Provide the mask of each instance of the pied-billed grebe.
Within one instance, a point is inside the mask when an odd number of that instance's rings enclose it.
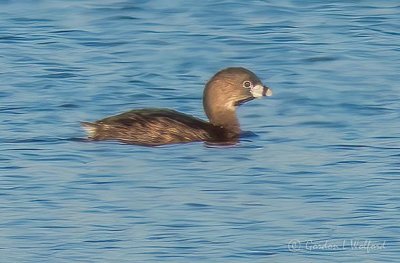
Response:
[[[271,96],[272,92],[270,88],[264,86],[257,76],[252,72],[244,68],[238,67],[230,67],[222,70],[216,73],[207,83],[204,90],[203,99],[204,110],[210,121],[210,123],[189,115],[172,110],[166,109],[142,109],[129,111],[121,114],[105,118],[92,123],[86,122],[82,122],[82,126],[88,133],[89,140],[118,140],[127,143],[142,145],[153,146],[175,143],[202,141],[219,144],[232,143],[237,142],[241,132],[239,123],[236,114],[236,107],[246,102],[262,96]]]

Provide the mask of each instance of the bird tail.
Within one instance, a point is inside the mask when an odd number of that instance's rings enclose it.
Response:
[[[87,132],[88,136],[88,138],[93,138],[95,137],[97,133],[98,125],[94,123],[86,122],[81,122],[81,125],[86,132]]]

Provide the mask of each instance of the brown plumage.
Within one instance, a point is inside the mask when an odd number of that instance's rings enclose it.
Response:
[[[203,96],[203,105],[210,122],[207,122],[192,116],[172,110],[166,109],[142,109],[129,111],[121,114],[105,118],[94,123],[82,122],[82,126],[88,133],[89,140],[118,140],[127,143],[152,146],[176,143],[198,141],[204,141],[212,143],[235,143],[238,139],[240,135],[240,127],[236,115],[236,107],[255,98],[263,96],[270,96],[272,93],[270,89],[264,86],[255,74],[248,70],[243,68],[228,68],[218,72],[210,79],[206,85]]]

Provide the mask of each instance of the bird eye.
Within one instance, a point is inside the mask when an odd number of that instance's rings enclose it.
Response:
[[[244,81],[243,83],[243,87],[246,88],[252,88],[253,84],[249,81]]]

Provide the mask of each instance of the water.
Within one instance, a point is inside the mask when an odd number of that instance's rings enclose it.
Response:
[[[206,1],[0,1],[0,113],[2,121],[0,128],[0,262],[375,262],[397,262],[400,257],[399,197],[400,181],[400,96],[398,83],[400,68],[400,6],[398,1]],[[90,143],[82,141],[84,135],[78,121],[91,121],[134,108],[151,107],[167,107],[205,118],[201,104],[203,84],[218,70],[228,66],[245,66],[257,73],[274,91],[274,97],[252,101],[238,109],[242,128],[258,135],[243,140],[235,147],[211,148],[199,143],[152,148],[108,142]]]

